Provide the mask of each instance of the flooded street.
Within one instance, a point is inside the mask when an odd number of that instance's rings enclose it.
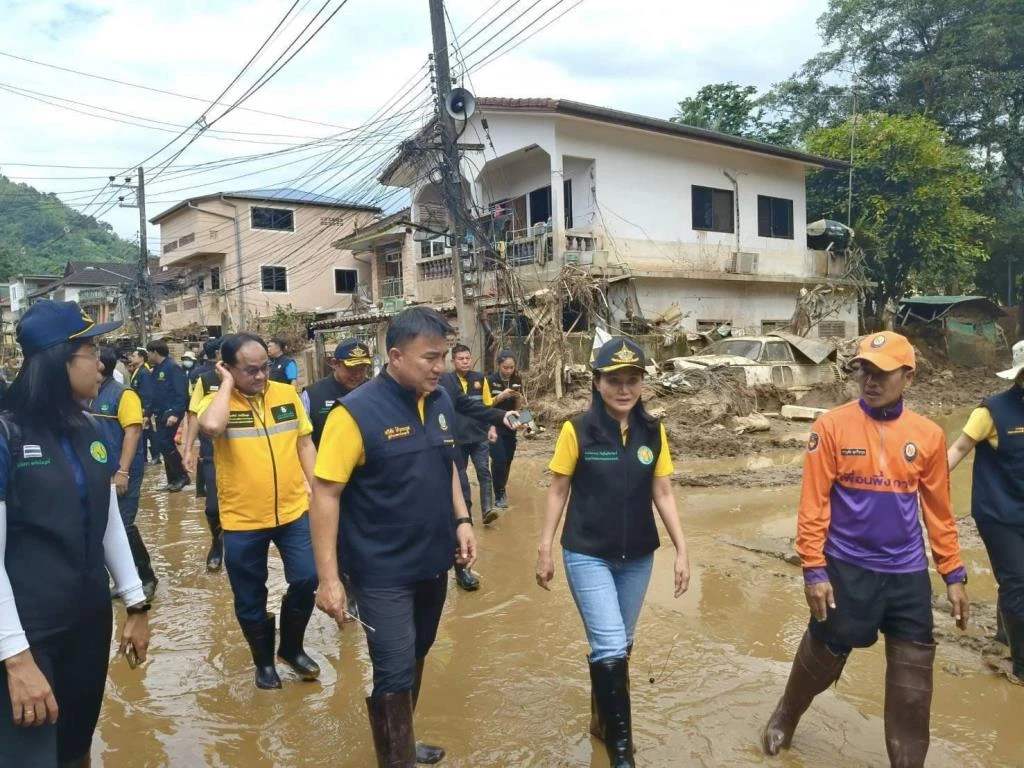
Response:
[[[795,527],[796,487],[678,489],[693,573],[688,594],[672,599],[672,549],[665,534],[639,627],[631,668],[638,766],[887,766],[883,736],[884,649],[882,643],[853,655],[837,688],[820,696],[803,720],[790,751],[775,759],[761,755],[757,737],[783,688],[793,652],[808,620],[799,568],[771,554],[788,552]],[[113,665],[93,752],[95,764],[110,768],[152,766],[370,766],[375,764],[364,704],[371,673],[361,629],[350,627],[340,634],[330,618],[315,612],[305,646],[324,670],[318,683],[302,683],[281,665],[282,691],[258,691],[253,685],[250,655],[233,615],[231,594],[225,574],[206,574],[204,560],[209,537],[193,487],[176,496],[154,491],[162,479],[159,468],[149,468],[138,523],[153,555],[160,582],[153,611],[150,662],[133,674],[122,660]],[[558,559],[551,594],[535,586],[533,567],[544,502],[543,460],[531,458],[516,462],[509,494],[513,507],[490,529],[479,529],[481,591],[460,592],[452,584],[436,644],[430,654],[416,724],[418,737],[446,746],[445,767],[608,766],[602,746],[589,738],[589,685],[584,634]],[[980,540],[965,533],[965,560],[971,575],[969,591],[978,608],[966,643],[956,643],[940,580],[934,577],[938,640],[929,766],[1024,766],[1024,688],[1010,686],[984,667],[979,649],[993,629],[994,582]],[[798,462],[798,450],[746,460],[677,462],[678,472],[757,472],[759,466]],[[957,515],[969,515],[970,468],[962,467],[953,475]],[[271,559],[271,610],[277,610],[285,583],[276,552]],[[955,435],[967,414],[959,411],[943,424]]]

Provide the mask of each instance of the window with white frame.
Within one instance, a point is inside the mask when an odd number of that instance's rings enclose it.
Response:
[[[288,292],[287,272],[287,268],[283,266],[272,266],[261,266],[261,290],[264,292]]]

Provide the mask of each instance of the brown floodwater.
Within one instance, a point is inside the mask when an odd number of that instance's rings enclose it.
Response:
[[[676,601],[672,596],[672,548],[664,535],[637,635],[631,669],[638,766],[827,766],[835,768],[887,765],[883,731],[884,654],[882,644],[854,653],[838,686],[819,696],[799,727],[792,749],[773,759],[760,754],[757,735],[783,689],[793,653],[808,619],[798,568],[766,553],[789,549],[798,488],[678,490],[693,572],[689,593]],[[339,631],[329,618],[314,613],[305,646],[323,668],[319,682],[303,683],[281,666],[282,691],[254,689],[250,656],[233,615],[231,592],[224,574],[207,574],[203,565],[208,539],[200,504],[190,491],[171,496],[155,491],[161,479],[151,469],[138,521],[161,579],[151,619],[153,637],[149,663],[133,673],[122,660],[113,664],[93,752],[94,764],[112,768],[230,766],[375,766],[364,701],[371,679],[362,629]],[[533,580],[536,539],[543,513],[542,460],[525,459],[514,465],[510,511],[490,529],[479,529],[481,591],[467,594],[451,587],[436,644],[430,654],[416,724],[417,736],[447,747],[447,767],[607,767],[603,747],[588,736],[589,692],[585,637],[558,561],[551,593],[540,590]],[[1024,688],[1009,685],[984,666],[978,649],[991,629],[994,582],[978,537],[964,537],[972,598],[980,602],[980,622],[967,631],[971,643],[957,642],[939,580],[935,579],[939,636],[929,766],[1024,766]],[[700,462],[700,472],[745,472],[798,460],[791,450],[749,460]],[[953,478],[957,515],[969,514],[969,469],[964,465]],[[277,553],[271,558],[271,611],[278,605],[285,585]],[[957,413],[944,424],[953,434],[967,414]],[[698,463],[676,462],[682,472]]]

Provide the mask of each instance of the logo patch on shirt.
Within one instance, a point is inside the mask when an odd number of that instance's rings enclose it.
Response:
[[[229,411],[228,427],[242,428],[251,427],[255,427],[255,418],[251,411],[246,410],[242,411]]]
[[[165,373],[166,372],[162,371],[158,373],[158,380],[165,380]]]
[[[103,413],[108,413],[110,410],[110,404],[106,403],[102,404],[99,410]]]
[[[841,455],[846,456],[866,456],[867,454],[866,449],[858,448],[842,448],[841,451]]]
[[[446,419],[443,413],[438,413],[438,425],[442,431],[447,431],[449,427]]]
[[[876,349],[882,347],[886,342],[886,337],[883,335],[878,335],[872,339],[871,343],[871,347]]]
[[[583,457],[584,461],[617,461],[618,457],[618,453],[613,450],[589,450],[584,452]]]
[[[275,406],[271,411],[275,422],[278,423],[295,420],[297,418],[296,409],[294,404],[282,404],[284,405]]]
[[[26,459],[42,458],[42,453],[40,445],[29,445],[27,444],[22,446],[23,450],[23,458]]]
[[[637,449],[637,458],[644,466],[650,465],[654,460],[654,452],[648,446],[644,445]]]
[[[918,454],[918,448],[914,442],[907,442],[903,448],[903,453],[904,457],[908,462],[914,460]]]
[[[820,438],[818,433],[812,431],[809,436],[807,446],[807,452],[814,452],[818,447],[820,442]]]
[[[108,457],[105,445],[99,441],[93,441],[89,447],[89,452],[93,459],[99,463],[103,464],[107,463]]]
[[[388,440],[398,439],[408,437],[412,435],[412,427],[408,425],[396,426],[385,429],[384,434],[385,438]]]

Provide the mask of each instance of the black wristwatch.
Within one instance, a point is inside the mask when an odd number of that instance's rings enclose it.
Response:
[[[466,524],[473,525],[473,521],[471,517],[459,517],[461,518],[456,518],[455,523],[456,528],[462,524]]]
[[[125,607],[128,615],[144,614],[150,611],[151,605],[149,601],[146,601]]]

